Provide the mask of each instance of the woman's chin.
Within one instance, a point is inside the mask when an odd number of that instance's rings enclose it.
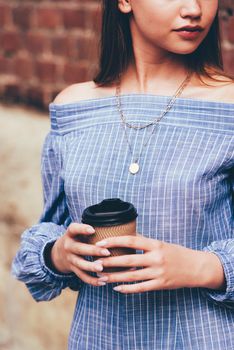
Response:
[[[190,47],[186,47],[182,48],[184,47],[176,48],[174,51],[173,49],[173,53],[181,55],[185,55],[192,54],[197,49],[199,45],[191,45]]]

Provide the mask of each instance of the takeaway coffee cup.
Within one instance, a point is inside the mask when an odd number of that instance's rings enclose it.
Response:
[[[130,235],[136,235],[136,219],[138,215],[135,207],[131,203],[123,201],[118,198],[111,198],[109,199],[105,199],[101,202],[97,204],[88,207],[84,210],[82,214],[82,218],[81,222],[93,226],[95,230],[94,234],[89,236],[85,236],[85,241],[89,244],[93,244],[104,239],[108,237]],[[136,253],[135,249],[124,247],[118,247],[114,248],[108,248],[112,256],[116,256],[132,254]],[[120,267],[113,268],[105,268],[102,272],[108,272],[121,271],[126,270],[126,268]],[[98,259],[101,257],[93,256],[93,261]]]

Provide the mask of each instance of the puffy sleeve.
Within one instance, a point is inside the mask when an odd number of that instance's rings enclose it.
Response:
[[[230,182],[230,187],[232,194],[231,199],[232,197],[232,205],[231,209],[232,213],[231,222],[231,238],[223,240],[214,241],[208,246],[203,248],[203,250],[215,253],[219,258],[223,267],[224,272],[226,281],[226,289],[222,290],[202,289],[202,294],[210,300],[221,305],[234,309],[234,167],[231,171]]]
[[[50,130],[46,137],[43,145],[41,159],[41,173],[43,189],[44,207],[38,223],[24,231],[21,238],[21,243],[18,251],[12,263],[12,274],[19,280],[25,283],[33,297],[37,301],[47,301],[52,299],[59,295],[64,288],[68,287],[74,290],[79,290],[83,282],[74,273],[64,274],[57,273],[46,264],[45,255],[46,247],[63,235],[66,229],[71,222],[64,192],[64,183],[62,173],[62,151],[65,146],[63,142],[63,137]]]

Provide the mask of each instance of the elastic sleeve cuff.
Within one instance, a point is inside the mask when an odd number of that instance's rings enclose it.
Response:
[[[60,278],[74,277],[76,275],[73,273],[62,273],[57,270],[56,269],[52,264],[50,257],[50,253],[53,246],[56,241],[57,240],[48,240],[50,241],[46,242],[42,248],[40,256],[40,262],[43,270],[47,273],[52,275],[53,277]]]
[[[225,306],[229,306],[233,308],[234,308],[234,272],[233,268],[234,268],[233,260],[234,254],[232,253],[227,253],[227,251],[216,248],[215,250],[212,246],[212,245],[204,248],[203,247],[203,251],[208,251],[213,253],[217,255],[221,262],[224,272],[226,283],[226,289],[224,290],[216,290],[204,288],[201,290],[202,294],[210,300],[211,300],[218,303],[218,304],[223,303],[225,303]]]
[[[33,226],[25,231],[22,236],[21,242],[21,246],[14,259],[12,265],[12,274],[19,280],[25,283],[36,300],[49,300],[60,294],[62,290],[67,287],[76,291],[80,289],[83,283],[74,273],[64,274],[58,274],[47,266],[44,259],[44,250],[47,244],[50,244],[63,235],[65,230],[64,226],[51,223],[42,223]]]
[[[47,276],[50,276],[51,280],[54,280],[63,282],[63,288],[69,287],[71,289],[75,291],[77,291],[80,289],[81,283],[80,279],[76,276],[76,274],[72,272],[70,273],[61,273],[53,268],[49,263],[48,265],[48,261],[45,261],[45,255],[46,249],[51,247],[55,242],[57,240],[48,240],[44,245],[41,251],[40,256],[40,262],[42,270],[44,271]]]

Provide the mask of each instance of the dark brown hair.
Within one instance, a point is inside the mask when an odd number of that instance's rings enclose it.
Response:
[[[129,18],[131,14],[125,14],[120,11],[118,7],[118,0],[102,0],[102,25],[100,45],[99,70],[93,80],[98,86],[108,85],[116,81],[118,75],[122,73],[128,66],[133,54],[131,34],[129,22]],[[206,37],[197,49],[191,54],[184,55],[184,58],[186,66],[198,75],[202,79],[203,75],[213,79],[214,74],[219,75],[222,71],[222,75],[228,77],[223,71],[223,63],[221,49],[221,44],[218,11],[209,32]]]

